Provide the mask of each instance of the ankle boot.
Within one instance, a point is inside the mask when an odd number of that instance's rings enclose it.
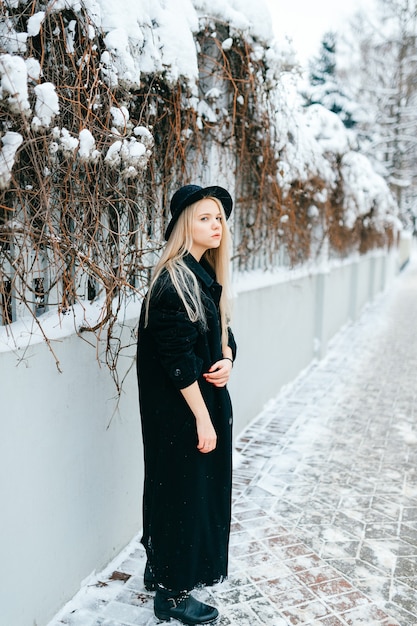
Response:
[[[216,608],[210,606],[197,600],[188,593],[181,593],[179,594],[157,586],[154,602],[154,612],[156,617],[163,621],[170,621],[171,617],[189,626],[203,624],[210,624],[217,620],[219,614]]]
[[[153,571],[148,561],[147,560],[144,572],[144,585],[146,590],[151,591],[155,591],[156,587],[156,584]]]

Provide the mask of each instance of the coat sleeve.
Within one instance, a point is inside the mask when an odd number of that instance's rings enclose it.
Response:
[[[203,362],[201,358],[196,355],[195,347],[199,334],[198,325],[190,320],[178,295],[173,287],[163,290],[156,299],[151,298],[148,322],[148,330],[152,335],[157,352],[157,356],[172,382],[177,389],[182,389],[189,386],[201,376]]]

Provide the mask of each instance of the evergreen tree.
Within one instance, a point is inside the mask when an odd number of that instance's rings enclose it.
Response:
[[[310,61],[309,67],[310,71],[309,78],[312,86],[325,85],[330,80],[334,80],[336,76],[336,34],[333,32],[328,32],[324,34],[321,43],[321,49],[316,60]]]
[[[337,75],[336,50],[337,38],[335,32],[326,32],[322,39],[320,51],[318,56],[310,61],[309,66],[309,84],[303,96],[307,107],[313,104],[320,104],[326,108],[339,116],[346,128],[351,129],[357,125],[359,116],[359,105],[351,99],[342,87]]]

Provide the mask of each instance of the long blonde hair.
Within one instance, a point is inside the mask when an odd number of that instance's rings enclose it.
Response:
[[[194,322],[199,321],[205,326],[206,318],[204,306],[202,301],[200,288],[195,275],[184,262],[184,258],[190,251],[193,243],[192,232],[193,219],[200,200],[186,208],[179,216],[161,256],[155,267],[147,297],[146,308],[146,325],[147,323],[150,297],[156,282],[164,269],[169,273],[171,280],[183,303],[190,320]],[[203,256],[215,272],[217,282],[221,283],[222,291],[220,302],[220,315],[223,352],[228,344],[228,326],[230,322],[231,312],[230,281],[229,273],[230,255],[230,233],[222,203],[216,198],[209,196],[218,206],[222,217],[222,235],[219,247],[207,250]]]

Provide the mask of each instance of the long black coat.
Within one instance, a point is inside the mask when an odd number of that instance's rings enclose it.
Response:
[[[208,265],[189,255],[184,259],[198,279],[207,316],[207,328],[203,328],[201,322],[191,322],[167,272],[162,273],[153,290],[150,302],[148,322],[146,328],[144,306],[140,317],[137,361],[140,405],[144,446],[145,472],[143,502],[143,534],[142,541],[157,582],[171,589],[188,591],[200,584],[211,585],[227,576],[228,549],[231,509],[232,409],[227,387],[219,388],[205,381],[202,375],[215,362],[222,358],[221,334],[218,310],[221,289]],[[180,391],[197,380],[217,434],[217,447],[212,453],[204,454],[197,450],[197,435],[195,418]],[[236,346],[230,330],[229,343],[235,356]]]

